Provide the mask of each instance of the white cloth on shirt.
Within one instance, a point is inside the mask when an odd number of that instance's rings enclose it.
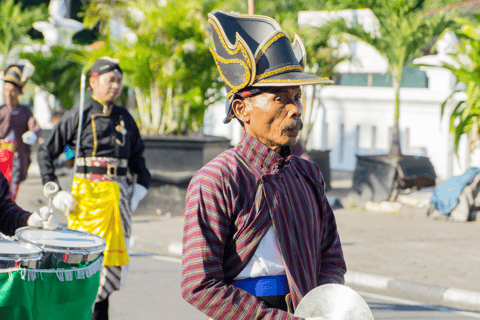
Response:
[[[267,276],[272,276],[285,274],[285,269],[281,253],[279,249],[275,233],[271,226],[260,242],[252,258],[246,266],[234,280]]]

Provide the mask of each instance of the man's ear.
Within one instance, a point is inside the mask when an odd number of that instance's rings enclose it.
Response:
[[[235,99],[232,103],[232,110],[237,118],[244,123],[248,123],[249,119],[249,117],[248,108],[245,100],[237,99]]]
[[[89,88],[92,89],[93,89],[94,85],[98,81],[98,77],[91,77],[93,76],[89,77]]]

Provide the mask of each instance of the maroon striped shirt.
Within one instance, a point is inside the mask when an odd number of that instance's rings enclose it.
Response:
[[[12,198],[8,181],[0,171],[0,231],[5,234],[9,235],[13,235],[16,229],[20,227],[26,226],[29,217],[31,213],[24,210],[17,205],[12,199]]]
[[[284,158],[244,132],[236,148],[225,151],[201,169],[192,179],[187,192],[183,244],[182,295],[187,302],[214,319],[299,319],[286,312],[268,307],[259,299],[243,290],[231,285],[232,281],[247,264],[252,257],[261,239],[272,224],[279,243],[294,306],[311,290],[319,285],[329,283],[343,283],[346,267],[333,213],[324,193],[324,182],[318,167],[314,164],[290,154]]]

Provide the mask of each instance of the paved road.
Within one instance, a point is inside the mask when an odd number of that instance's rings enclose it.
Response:
[[[164,319],[187,320],[207,320],[208,318],[188,304],[183,301],[180,292],[180,286],[181,268],[180,259],[155,255],[141,255],[137,254],[132,256],[129,276],[124,290],[111,294],[111,320],[129,320],[133,319],[152,320]],[[359,291],[369,305],[376,320],[397,319],[453,319],[457,320],[480,319],[480,313],[470,312],[429,305],[407,299],[392,298],[381,294]]]

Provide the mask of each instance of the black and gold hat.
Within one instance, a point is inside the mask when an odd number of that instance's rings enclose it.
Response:
[[[33,74],[35,68],[30,62],[26,62],[22,64],[15,64],[8,66],[4,72],[3,81],[8,82],[15,84],[20,88],[24,88],[23,87]]]
[[[208,15],[215,47],[210,49],[227,89],[227,100],[226,111],[227,115],[224,122],[228,123],[234,116],[230,107],[235,95],[242,91],[247,90],[251,87],[260,87],[289,86],[334,83],[327,78],[321,78],[304,72],[306,57],[306,52],[302,41],[299,36],[295,34],[295,38],[292,44],[276,21],[270,17],[255,15],[244,15],[216,10]]]

